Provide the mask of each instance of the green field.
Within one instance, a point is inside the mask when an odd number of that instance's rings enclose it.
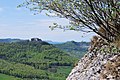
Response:
[[[15,78],[15,77],[3,74],[0,74],[0,80],[21,80],[23,79]]]

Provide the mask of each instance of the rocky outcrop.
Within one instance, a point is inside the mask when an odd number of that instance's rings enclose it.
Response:
[[[31,38],[31,41],[37,42],[35,41],[41,42],[42,40],[38,38]]]
[[[115,51],[110,53],[108,52],[103,52],[99,50],[100,51],[95,52],[97,53],[94,52],[88,53],[85,55],[84,56],[78,63],[77,66],[74,67],[74,68],[69,75],[66,80],[120,80],[120,53],[116,51],[115,53]]]

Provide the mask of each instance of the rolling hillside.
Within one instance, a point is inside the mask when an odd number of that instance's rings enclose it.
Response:
[[[2,77],[0,77],[0,80],[3,80],[4,78],[4,76],[11,77],[12,75],[12,78],[16,78],[15,80],[49,80],[65,80],[72,68],[73,68],[74,64],[78,59],[73,57],[69,54],[65,52],[46,42],[39,40],[34,40],[28,41],[30,40],[27,40],[18,42],[10,43],[0,43],[0,71],[1,75],[5,75]]]
[[[56,47],[60,49],[69,53],[70,55],[80,59],[82,56],[83,58],[83,56],[87,51],[90,44],[89,42],[78,42],[72,41],[68,41],[68,42],[60,44],[54,44]]]

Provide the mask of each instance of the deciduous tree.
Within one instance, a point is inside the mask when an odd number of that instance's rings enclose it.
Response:
[[[56,14],[53,16],[59,16],[57,17],[69,19],[70,23],[70,25],[65,28],[67,28],[71,30],[83,31],[88,32],[92,31],[96,33],[106,40],[112,42],[119,34],[120,36],[120,0],[29,0],[27,1],[21,5],[19,6],[25,6],[31,10],[35,11],[39,13],[42,11],[46,10],[50,12]],[[99,28],[102,28],[108,36],[106,36],[100,32],[99,33]],[[63,29],[64,27],[57,25],[59,24],[53,24],[55,25],[51,27],[54,28],[58,27]]]

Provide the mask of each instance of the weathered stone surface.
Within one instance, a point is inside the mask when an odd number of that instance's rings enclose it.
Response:
[[[97,52],[97,54],[95,54],[92,52],[93,53],[88,53],[79,61],[77,66],[75,67],[74,68],[69,75],[66,80],[120,80],[120,53],[112,53],[108,54],[110,53]]]

